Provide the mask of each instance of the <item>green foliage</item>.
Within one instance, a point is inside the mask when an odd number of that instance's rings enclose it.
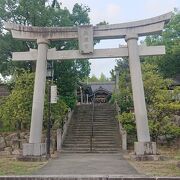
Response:
[[[34,79],[34,75],[35,74],[24,71],[23,70],[23,74],[21,76],[17,76],[17,77],[14,88],[11,93],[0,107],[0,121],[2,121],[4,131],[5,130],[12,130],[19,129],[19,130],[23,128],[29,127],[30,123],[30,117],[32,105],[33,85]]]
[[[29,129],[30,125],[31,115],[32,103],[33,95],[34,73],[31,73],[27,71],[20,72],[22,73],[16,75],[15,80],[14,87],[10,94],[3,102],[0,106],[0,121],[3,125],[3,131],[12,131],[16,130]],[[68,108],[64,101],[60,98],[57,103],[58,104],[52,104],[51,107],[51,114],[52,126],[57,128],[60,127],[67,113]],[[44,120],[44,125],[45,127],[47,123],[48,113],[48,103],[47,92],[46,95],[45,101]]]
[[[127,132],[127,133],[131,135],[135,135],[136,133],[136,126],[134,116],[132,113],[128,113],[124,112],[122,114],[118,116],[118,119],[121,123],[123,127]]]
[[[86,22],[88,25],[90,21],[90,19],[88,16],[89,11],[90,13],[90,8],[87,6],[83,6],[76,3],[73,8],[72,13],[72,21],[73,21],[75,25],[82,25]]]
[[[74,106],[76,102],[76,97],[73,93],[73,95],[66,96],[62,96],[61,99],[68,104],[66,105],[71,108],[71,109],[75,107]]]
[[[157,65],[151,64],[145,62],[142,65],[143,79],[145,92],[145,96],[148,114],[149,123],[150,131],[151,136],[154,141],[157,141],[159,137],[163,136],[168,141],[180,136],[180,127],[175,123],[174,119],[174,115],[179,113],[180,107],[179,99],[180,89],[176,88],[172,91],[167,89],[172,85],[172,81],[169,79],[164,79],[160,73]],[[121,74],[120,72],[119,87],[120,91],[114,96],[121,110],[121,114],[119,117],[120,122],[122,123],[124,128],[130,133],[134,132],[130,130],[132,130],[135,128],[135,124],[131,115],[130,111],[133,107],[132,100],[132,93],[130,89],[131,88],[128,68],[129,67],[125,65],[126,61],[121,60],[118,65],[120,69]]]
[[[91,82],[98,82],[99,80],[93,73],[92,77],[88,78],[88,81]]]
[[[100,82],[108,82],[109,80],[102,72],[99,79]]]
[[[113,96],[116,100],[120,108],[122,113],[125,112],[131,112],[129,111],[133,108],[133,104],[132,93],[130,81],[129,68],[127,59],[123,59],[125,60],[117,60],[117,66],[120,72],[119,83],[119,92],[114,94],[113,95]],[[111,73],[113,77],[115,76],[113,70]]]
[[[164,79],[161,74],[160,74],[158,70],[158,66],[156,65],[151,64],[147,63],[143,63],[142,66],[143,79],[145,94],[146,102],[148,106],[150,106],[155,103],[159,101],[160,101],[164,100],[159,98],[163,98],[162,96],[162,92],[168,92],[163,90],[168,90],[168,88],[172,83],[173,82],[169,79]]]
[[[166,54],[162,56],[151,57],[147,57],[143,59],[148,63],[152,63],[158,65],[159,72],[160,71],[163,75],[164,77],[168,77],[170,78],[175,76],[179,74],[180,70],[180,32],[180,12],[177,10],[175,10],[174,15],[172,18],[172,20],[165,26],[165,30],[163,31],[162,36],[156,35],[146,37],[145,41],[147,45],[165,45],[166,49]]]
[[[172,83],[172,81],[168,79],[163,79],[163,77],[159,74],[158,70],[158,66],[150,64],[144,63],[142,67],[143,71],[143,78],[144,82],[145,94],[147,106],[149,123],[151,136],[154,141],[157,141],[160,136],[166,136],[166,140],[172,139],[180,135],[179,133],[180,131],[180,127],[177,126],[173,120],[174,116],[180,107],[180,105],[179,101],[174,99],[173,96],[176,97],[178,93],[179,95],[180,93],[180,92],[177,88],[174,92],[169,91],[168,88]]]
[[[180,127],[175,123],[174,119],[174,115],[178,112],[180,108],[180,104],[178,98],[177,100],[173,100],[172,96],[177,96],[177,94],[180,94],[180,91],[176,91],[172,92],[166,90],[162,90],[160,89],[155,95],[154,101],[148,107],[148,115],[150,130],[152,138],[155,141],[157,141],[160,136],[165,136],[167,141],[171,140],[179,136],[180,136]]]
[[[5,21],[13,22],[24,25],[55,27],[70,26],[87,24],[91,23],[88,14],[90,10],[87,6],[80,5],[76,3],[73,8],[72,13],[66,8],[62,8],[60,3],[56,0],[51,1],[49,0],[33,0],[29,1],[25,0],[17,1],[19,0],[0,0],[0,25]],[[66,103],[71,107],[75,106],[74,105],[75,94],[74,93],[76,85],[78,81],[83,79],[89,75],[90,71],[90,64],[88,60],[77,60],[79,59],[73,61],[71,60],[68,61],[54,62],[54,80],[58,87],[59,94],[65,99]],[[35,71],[35,62],[11,62],[11,52],[22,51],[27,51],[31,48],[37,48],[37,44],[33,42],[20,41],[13,39],[10,33],[4,33],[2,30],[3,26],[0,26],[0,72],[4,76],[9,75],[13,75],[17,69],[22,68],[31,72]],[[54,48],[54,47],[58,50],[77,49],[78,45],[77,41],[56,41],[51,43],[50,48]]]
[[[150,64],[144,63],[142,69],[143,67],[143,78],[144,82],[145,94],[147,106],[149,123],[151,136],[154,141],[157,141],[160,136],[165,136],[167,141],[176,137],[179,136],[180,127],[177,126],[173,120],[173,116],[174,116],[178,109],[180,109],[180,103],[173,99],[172,97],[177,95],[180,91],[176,90],[172,94],[168,89],[172,83],[172,81],[168,79],[163,79],[163,77],[159,74],[158,70],[158,66]]]
[[[66,117],[68,111],[68,107],[62,99],[59,99],[56,104],[51,104],[51,122],[52,128],[57,129],[62,127],[62,124]],[[48,118],[48,102],[46,99],[45,103],[44,116],[44,126],[47,126]],[[47,95],[46,96],[47,98]]]
[[[90,82],[109,82],[110,81],[109,78],[107,78],[102,72],[99,78],[94,75],[91,76],[93,77],[89,77],[88,80]]]
[[[63,126],[61,126],[63,121],[64,121],[68,111],[68,107],[63,100],[58,100],[56,104],[52,104],[51,109],[51,119],[53,127],[53,128],[58,129],[56,128],[60,128]]]

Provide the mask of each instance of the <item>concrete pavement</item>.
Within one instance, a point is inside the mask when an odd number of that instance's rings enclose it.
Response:
[[[85,153],[61,153],[59,157],[60,158],[50,160],[47,165],[46,165],[41,169],[36,172],[34,172],[34,175],[138,175],[138,172],[123,158],[123,154],[122,153],[114,154],[105,154]]]

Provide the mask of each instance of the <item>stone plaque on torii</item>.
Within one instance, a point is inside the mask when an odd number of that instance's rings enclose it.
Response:
[[[165,54],[165,46],[138,46],[138,37],[161,33],[166,23],[168,23],[173,13],[168,13],[160,16],[144,20],[132,22],[110,25],[103,25],[93,26],[89,25],[76,27],[39,27],[16,25],[18,24],[5,23],[5,28],[11,31],[13,38],[24,40],[37,41],[38,49],[32,49],[28,52],[12,52],[12,61],[36,61],[36,68],[33,101],[31,121],[30,136],[29,143],[23,145],[23,155],[41,156],[46,153],[46,147],[44,143],[41,143],[42,129],[43,118],[44,100],[47,65],[47,60],[57,60],[80,59],[114,58],[125,57],[129,57],[129,63],[131,79],[136,122],[138,142],[135,143],[135,152],[137,155],[150,154],[156,154],[156,147],[155,143],[151,142],[150,138],[144,92],[140,61],[140,56],[160,55]],[[119,39],[124,37],[127,43],[127,47],[123,47],[106,49],[93,49],[93,39]],[[79,50],[68,50],[56,51],[56,48],[48,49],[49,40],[72,40],[74,39],[78,40],[79,44]]]

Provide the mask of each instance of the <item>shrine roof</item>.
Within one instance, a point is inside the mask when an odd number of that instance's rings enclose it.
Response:
[[[92,91],[94,92],[101,88],[106,90],[112,93],[114,90],[115,86],[115,82],[113,81],[109,82],[94,82],[87,84],[90,86],[91,86]]]

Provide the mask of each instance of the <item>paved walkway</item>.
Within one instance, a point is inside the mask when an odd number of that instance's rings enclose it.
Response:
[[[49,163],[37,172],[33,173],[36,175],[138,175],[137,171],[124,159],[122,154],[121,153],[115,154],[94,154],[82,153],[84,154],[76,153],[71,153],[73,154],[67,153],[62,153],[58,159],[53,159],[48,162]]]

